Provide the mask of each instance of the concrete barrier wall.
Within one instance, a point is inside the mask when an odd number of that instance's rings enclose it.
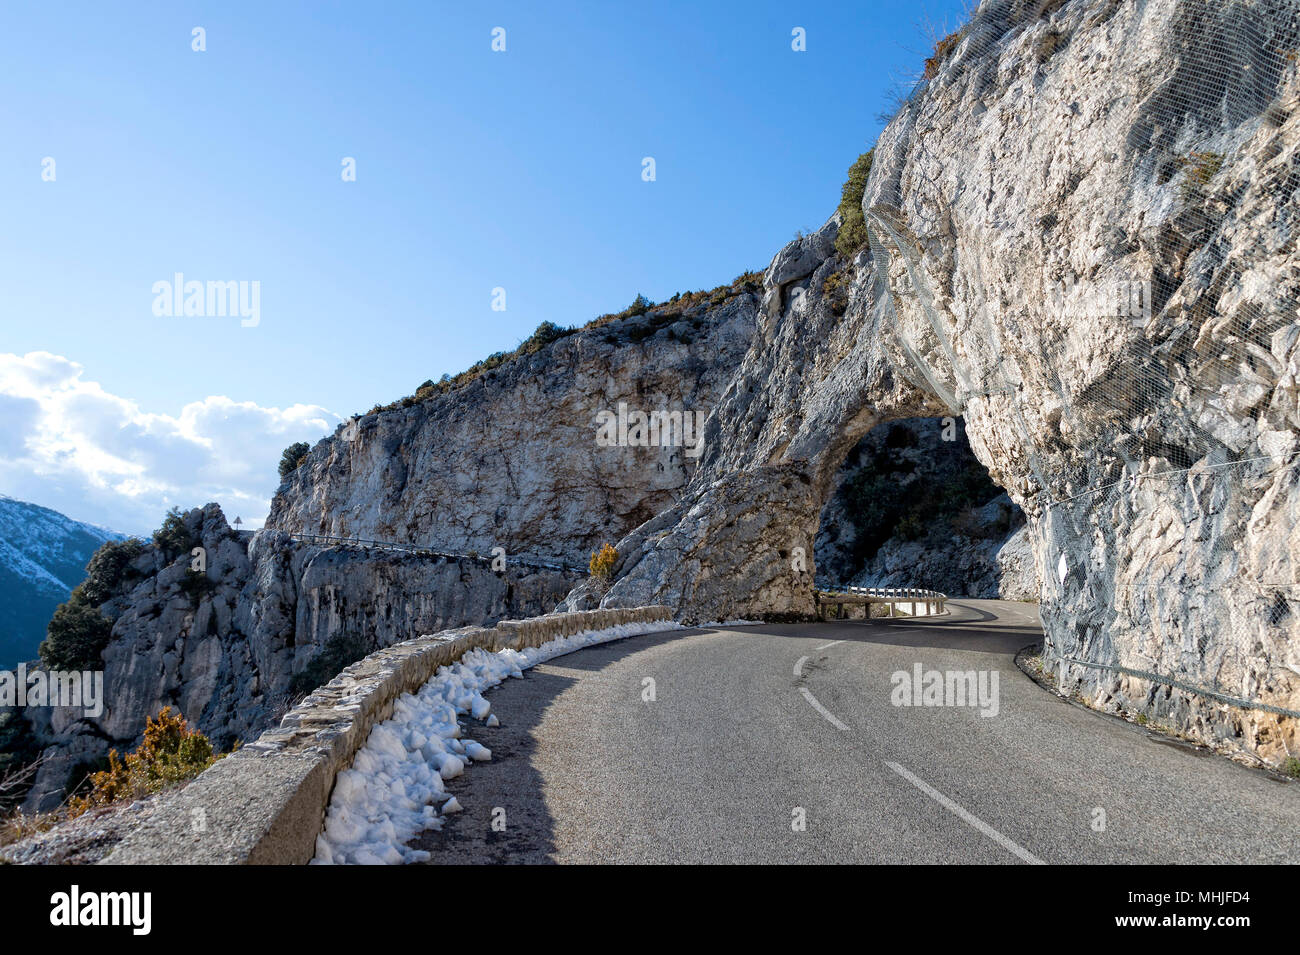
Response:
[[[336,776],[349,765],[375,725],[391,717],[397,697],[422,687],[441,666],[453,663],[471,649],[532,648],[564,636],[623,624],[669,622],[673,615],[668,607],[642,607],[553,614],[524,620],[502,621],[492,628],[463,628],[415,638],[380,650],[349,666],[332,681],[309,695],[282,720],[281,725],[217,763],[154,812],[105,859],[103,864],[304,864],[312,858]]]

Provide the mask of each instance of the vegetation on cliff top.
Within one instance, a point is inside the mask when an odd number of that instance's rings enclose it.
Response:
[[[859,156],[849,168],[847,178],[842,187],[841,200],[837,209],[841,222],[835,242],[836,250],[846,262],[867,244],[867,230],[861,205],[874,156],[874,147]]]
[[[110,638],[112,622],[99,611],[100,605],[123,592],[125,588],[136,576],[130,565],[144,550],[145,542],[132,538],[122,541],[108,541],[95,552],[87,566],[87,578],[72,591],[68,600],[56,609],[47,627],[47,635],[38,652],[46,668],[71,671],[99,668],[101,655]]]
[[[688,312],[704,307],[714,307],[737,295],[762,291],[762,272],[746,271],[731,282],[708,290],[678,292],[665,302],[657,304],[640,293],[628,307],[618,312],[602,315],[580,327],[559,325],[548,321],[541,323],[531,336],[512,351],[494,353],[455,376],[445,375],[438,381],[427,380],[418,387],[415,394],[391,403],[372,407],[366,414],[375,414],[402,408],[408,408],[459,389],[490,372],[519,358],[535,354],[553,342],[576,333],[600,328],[620,320],[646,315],[649,321],[648,327],[630,329],[628,336],[635,343],[651,337],[659,330],[687,316]],[[618,339],[611,337],[606,340],[614,344]]]
[[[293,471],[302,464],[310,449],[310,444],[300,441],[292,444],[283,451],[278,467],[279,475],[282,481]]]

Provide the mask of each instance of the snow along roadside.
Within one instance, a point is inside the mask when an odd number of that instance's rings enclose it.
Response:
[[[572,635],[519,651],[508,649],[493,653],[482,649],[471,650],[453,665],[443,667],[415,693],[404,693],[395,703],[392,718],[374,727],[365,745],[356,754],[351,767],[338,774],[312,864],[399,864],[427,861],[430,853],[405,847],[421,831],[441,829],[445,815],[463,808],[445,789],[444,782],[463,773],[467,761],[489,761],[492,752],[474,740],[462,739],[458,715],[467,714],[491,726],[496,724],[483,693],[536,664],[582,648],[642,634],[687,629],[671,621],[619,625]]]

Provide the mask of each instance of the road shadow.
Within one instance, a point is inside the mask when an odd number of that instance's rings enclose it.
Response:
[[[963,602],[949,601],[949,614],[931,617],[910,617],[833,620],[796,624],[764,624],[739,627],[716,627],[707,629],[759,634],[797,639],[817,639],[875,643],[901,647],[980,651],[1013,654],[1026,645],[1041,640],[1043,631],[1040,625],[1013,621],[982,607]]]
[[[447,782],[446,789],[457,798],[465,810],[444,817],[443,829],[425,831],[407,844],[430,853],[429,865],[502,864],[555,864],[555,824],[543,792],[543,778],[535,766],[537,747],[536,731],[547,710],[578,680],[542,665],[525,671],[522,679],[511,679],[485,693],[501,725],[489,728],[480,721],[463,716],[463,736],[477,741],[492,750],[492,761],[470,764],[463,775]],[[706,632],[698,629],[683,629],[626,638],[572,652],[548,662],[556,669],[597,672],[624,657],[664,643]]]

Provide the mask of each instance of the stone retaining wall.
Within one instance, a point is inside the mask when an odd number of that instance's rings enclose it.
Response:
[[[441,666],[453,663],[469,650],[535,647],[567,635],[625,624],[671,621],[671,609],[657,606],[554,614],[524,620],[502,621],[492,628],[470,627],[423,636],[384,648],[349,666],[328,684],[314,691],[282,719],[281,725],[215,764],[136,829],[104,860],[105,864],[304,864],[312,858],[336,775],[349,766],[375,725],[391,717],[397,697],[422,687]]]

